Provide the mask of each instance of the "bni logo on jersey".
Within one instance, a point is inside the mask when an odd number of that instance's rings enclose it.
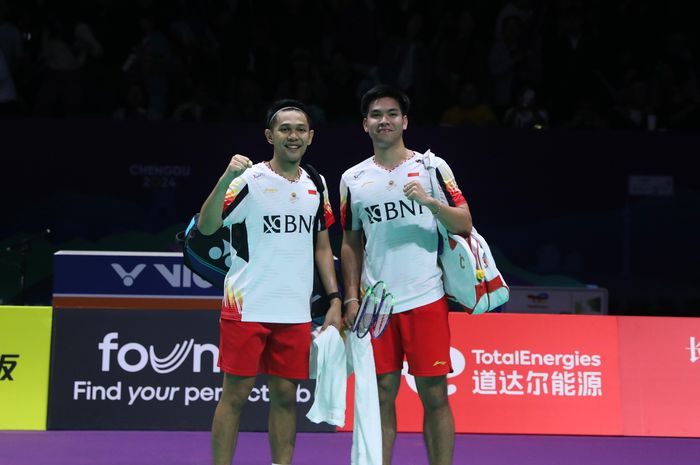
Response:
[[[299,215],[263,215],[263,234],[284,233],[311,233],[314,222],[314,216],[312,215],[307,216]]]
[[[689,347],[685,348],[690,351],[690,360],[692,364],[700,360],[700,340],[695,340],[697,339],[693,336],[690,337]]]

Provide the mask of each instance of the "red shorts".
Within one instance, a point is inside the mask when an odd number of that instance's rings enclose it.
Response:
[[[402,370],[404,357],[408,360],[409,373],[415,376],[439,376],[449,374],[452,370],[450,355],[450,332],[448,320],[448,301],[444,298],[427,305],[393,315],[388,326],[380,337],[372,340],[377,375]]]
[[[248,322],[220,319],[220,336],[218,365],[224,372],[239,376],[254,376],[260,373],[291,379],[309,379],[309,359],[311,340],[311,323],[291,324]]]

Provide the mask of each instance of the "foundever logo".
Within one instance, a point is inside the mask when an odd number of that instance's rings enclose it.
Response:
[[[101,371],[106,372],[111,371],[113,358],[112,354],[116,353],[116,362],[121,369],[127,372],[138,372],[144,369],[149,365],[156,373],[163,374],[171,373],[180,367],[192,352],[192,372],[197,373],[201,372],[203,355],[207,352],[211,354],[213,372],[221,371],[216,364],[218,357],[218,346],[211,344],[196,344],[192,338],[176,344],[167,355],[159,356],[154,345],[146,346],[136,342],[129,342],[125,344],[118,344],[119,332],[110,332],[105,335],[102,342],[98,343],[98,348],[101,352]]]

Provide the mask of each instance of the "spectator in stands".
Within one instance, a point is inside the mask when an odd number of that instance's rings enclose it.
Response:
[[[342,50],[336,50],[332,55],[331,60],[325,72],[325,79],[328,89],[327,105],[326,106],[328,119],[338,121],[348,121],[357,117],[356,102],[358,98],[358,87],[360,76],[353,65],[350,61],[347,53]]]
[[[694,91],[693,86],[689,81],[679,83],[674,83],[671,88],[667,100],[659,102],[658,111],[658,122],[659,128],[675,130],[686,130],[697,129],[700,125],[700,104],[697,93]]]
[[[613,110],[612,127],[623,129],[628,129],[655,130],[657,124],[655,111],[653,109],[650,100],[649,83],[645,78],[637,74],[635,70],[630,70],[631,77],[623,86],[619,93],[619,102]]]
[[[218,102],[214,97],[212,88],[205,82],[201,82],[196,85],[191,97],[177,105],[171,118],[176,121],[214,121],[219,118],[220,106]]]
[[[89,57],[99,57],[103,51],[89,24],[85,22],[76,20],[77,16],[70,8],[65,8],[50,19],[48,25],[43,32],[40,58],[44,66],[42,83],[38,92],[35,106],[37,114],[44,116],[77,116],[82,109],[82,71]]]
[[[440,119],[440,125],[445,126],[470,126],[479,127],[494,126],[498,124],[496,117],[491,108],[480,100],[480,96],[476,85],[472,82],[465,82],[460,87],[458,101],[444,112]]]
[[[547,34],[543,37],[543,64],[544,78],[543,82],[548,101],[552,102],[555,121],[566,121],[572,118],[573,104],[583,95],[593,93],[599,94],[603,85],[600,78],[604,53],[593,30],[593,25],[585,22],[586,12],[583,2],[562,2],[554,12],[555,16]]]
[[[489,55],[489,70],[492,82],[492,97],[491,101],[497,111],[502,111],[511,104],[514,90],[520,88],[524,83],[533,81],[536,75],[535,70],[535,53],[529,49],[523,38],[521,20],[516,16],[510,16],[503,19],[502,32],[502,37],[495,40]]]
[[[532,87],[526,86],[519,95],[518,100],[518,104],[507,111],[504,117],[503,124],[506,127],[522,129],[541,129],[549,127],[549,116],[547,111],[538,105],[536,92]]]
[[[174,57],[171,51],[170,43],[157,24],[158,19],[155,15],[144,13],[139,16],[139,24],[143,35],[138,43],[134,47],[131,54],[126,60],[122,69],[129,75],[141,81],[147,96],[148,107],[147,118],[151,120],[162,120],[165,116],[168,106],[168,95],[170,88],[171,74],[174,62]]]
[[[308,91],[310,99],[302,100],[306,102],[311,101],[318,103],[323,102],[327,95],[326,85],[322,76],[318,65],[309,49],[301,47],[297,47],[292,52],[288,64],[285,68],[286,72],[282,74],[283,79],[280,83],[277,92],[277,96],[290,95],[295,93],[298,82],[305,81],[309,83]]]
[[[112,116],[114,120],[147,120],[147,105],[144,97],[144,93],[141,87],[138,83],[131,83],[127,89],[124,104],[115,110]]]
[[[314,94],[313,89],[313,83],[307,79],[296,80],[293,96],[297,100],[306,102],[306,111],[314,123],[325,123],[327,119],[326,116],[326,111],[318,102],[317,98]]]
[[[498,13],[495,24],[496,24],[495,36],[497,39],[503,37],[504,20],[509,17],[517,17],[525,35],[523,36],[529,37],[529,32],[534,28],[535,16],[531,0],[512,0],[505,3]]]
[[[608,127],[609,123],[605,117],[599,110],[599,106],[592,95],[583,95],[578,101],[574,108],[574,111],[571,119],[562,126],[574,129],[603,129]]]
[[[263,88],[252,73],[246,73],[238,79],[232,80],[229,90],[229,99],[225,107],[224,112],[225,118],[241,122],[260,120],[264,118],[264,103]]]
[[[378,64],[378,77],[380,82],[395,86],[399,88],[409,95],[413,108],[414,121],[421,118],[425,115],[429,101],[426,97],[429,89],[430,75],[430,55],[429,50],[423,39],[423,14],[419,11],[414,11],[407,17],[403,34],[394,36],[389,38],[382,49]]]
[[[477,36],[477,28],[476,19],[470,10],[462,10],[458,15],[450,14],[444,20],[443,27],[438,32],[434,70],[434,77],[438,85],[435,90],[439,93],[436,99],[439,106],[438,110],[442,111],[446,105],[452,103],[458,98],[460,83],[464,81],[470,81],[482,89],[488,81],[488,73],[486,69],[486,47],[482,40]]]
[[[22,56],[22,42],[20,33],[17,27],[9,21],[8,15],[8,7],[5,0],[0,0],[0,116],[10,116],[19,114],[19,99],[16,86],[16,71]]]

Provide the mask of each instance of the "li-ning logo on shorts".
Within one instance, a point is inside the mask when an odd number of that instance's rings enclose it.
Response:
[[[452,395],[456,393],[458,389],[458,385],[449,381],[452,378],[460,376],[466,368],[466,360],[463,354],[457,349],[453,347],[450,347],[450,357],[452,368],[452,372],[447,375],[448,382],[447,389],[448,395]],[[414,376],[408,373],[408,363],[404,361],[401,373],[410,388],[417,393],[417,388]],[[433,365],[434,367],[448,364],[448,360],[436,360]]]
[[[263,218],[263,233],[267,234],[288,233],[311,233],[314,220],[314,215],[305,216],[299,215],[265,215]]]

